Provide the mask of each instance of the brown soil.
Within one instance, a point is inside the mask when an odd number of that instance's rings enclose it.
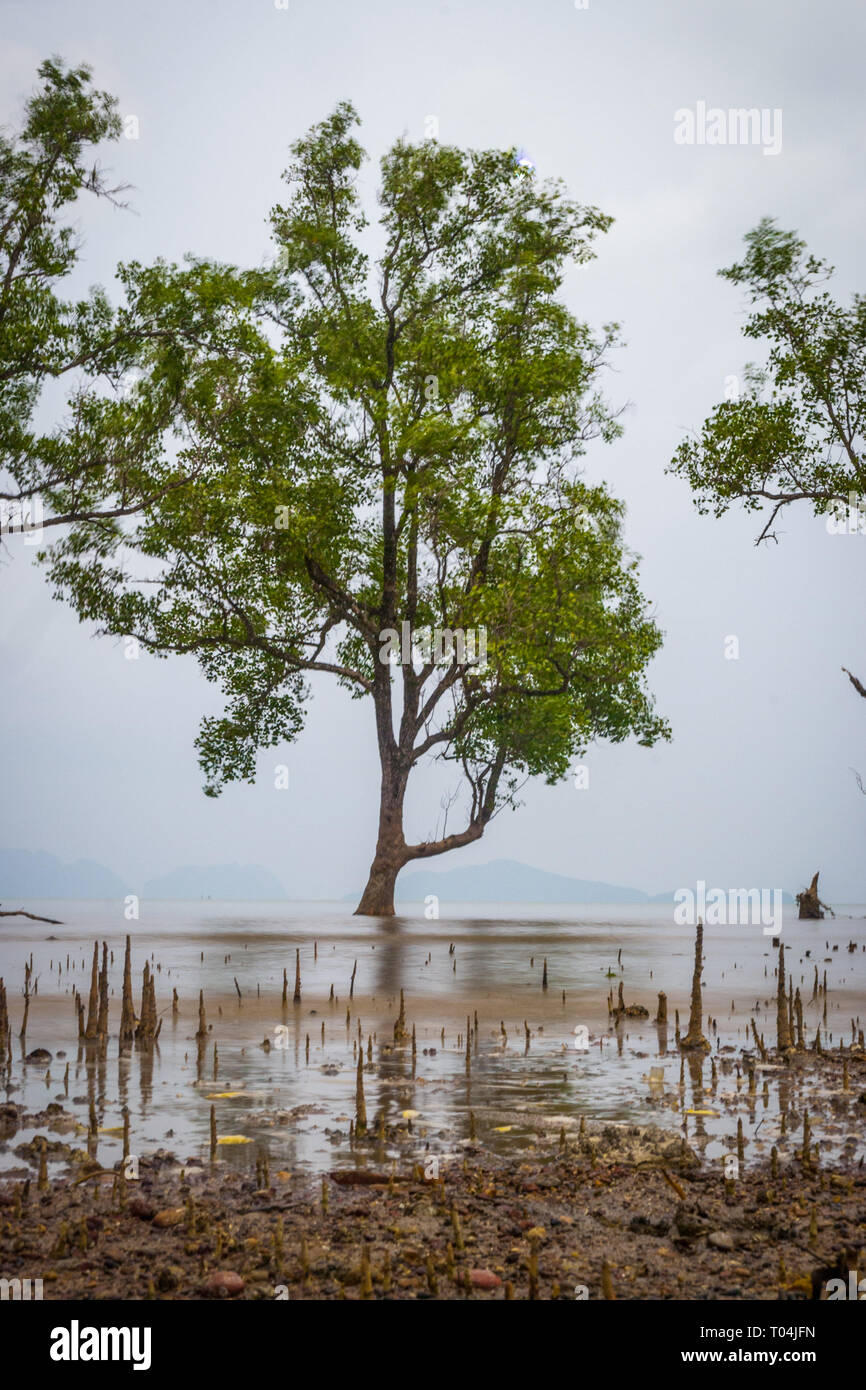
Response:
[[[728,1184],[721,1169],[705,1167],[684,1141],[667,1130],[589,1125],[579,1136],[552,1136],[532,1160],[498,1159],[470,1144],[459,1158],[442,1162],[438,1181],[408,1157],[391,1171],[376,1136],[356,1148],[359,1167],[316,1179],[268,1172],[260,1155],[246,1173],[198,1160],[182,1164],[164,1151],[140,1160],[139,1180],[127,1182],[87,1161],[39,1187],[35,1141],[31,1179],[0,1184],[0,1273],[5,1278],[43,1278],[45,1299],[190,1299],[234,1297],[245,1299],[595,1298],[638,1299],[805,1299],[820,1295],[823,1283],[849,1267],[866,1271],[866,1174],[860,1165],[825,1169],[814,1156],[807,1168],[793,1139],[775,1178],[767,1165],[747,1170]],[[8,1127],[16,1124],[15,1107],[6,1106]]]

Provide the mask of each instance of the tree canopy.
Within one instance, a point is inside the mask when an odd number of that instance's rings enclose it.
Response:
[[[154,330],[125,305],[116,310],[103,288],[95,287],[85,299],[65,300],[59,290],[79,262],[81,242],[72,219],[79,199],[88,194],[119,207],[123,188],[111,185],[98,160],[97,148],[120,137],[122,126],[115,98],[93,86],[89,67],[70,68],[57,57],[40,64],[38,88],[26,103],[20,131],[0,134],[0,529],[40,529],[128,514],[181,482],[176,465],[153,446],[173,419],[162,391],[127,402],[129,379],[143,342]],[[69,383],[64,418],[47,433],[37,423],[45,389],[50,382]],[[125,429],[112,422],[113,415],[127,419]]]
[[[866,533],[866,297],[855,293],[849,306],[839,304],[824,287],[835,271],[832,266],[814,256],[795,232],[779,229],[773,219],[765,218],[745,236],[746,256],[719,274],[745,289],[755,309],[743,329],[745,337],[767,344],[766,366],[748,365],[744,374],[746,390],[719,404],[704,424],[698,437],[681,442],[669,470],[690,483],[699,512],[721,516],[737,501],[749,510],[765,509],[769,512],[756,541],[778,540],[774,527],[780,514],[793,503],[808,502],[816,515],[827,515],[829,529]],[[866,695],[862,682],[845,667],[841,668],[859,695]]]
[[[197,746],[211,795],[232,779],[254,779],[257,750],[299,735],[312,672],[331,673],[354,698],[371,697],[382,773],[377,851],[359,911],[392,913],[394,880],[402,865],[476,840],[528,775],[558,780],[593,738],[654,742],[668,733],[645,687],[645,670],[662,639],[638,586],[637,562],[622,540],[623,507],[606,488],[583,481],[578,464],[590,441],[615,439],[621,426],[599,391],[599,377],[618,330],[611,323],[595,333],[571,314],[559,296],[566,266],[587,261],[610,219],[519,167],[513,151],[464,151],[432,141],[395,143],[381,161],[377,225],[367,221],[359,176],[365,156],[354,134],[358,116],[346,102],[293,146],[284,201],[271,210],[274,262],[246,271],[200,259],[121,268],[129,322],[148,328],[135,345],[136,386],[128,401],[90,400],[85,418],[95,440],[110,455],[142,455],[141,487],[161,494],[133,518],[72,527],[47,556],[56,592],[105,632],[134,637],[158,656],[189,652],[225,693],[225,714],[204,720]],[[432,840],[409,843],[403,832],[403,799],[411,769],[431,754],[454,764],[466,793],[464,826]],[[461,651],[417,648],[395,666],[392,633],[485,631],[486,664]],[[189,479],[182,487],[159,491],[170,471]]]
[[[758,540],[776,538],[774,527],[780,513],[793,502],[808,501],[818,515],[848,505],[851,493],[863,500],[866,489],[866,394],[866,298],[856,294],[848,306],[836,302],[825,288],[834,268],[812,255],[795,232],[781,229],[768,217],[745,236],[746,256],[719,274],[734,284],[743,287],[754,310],[743,328],[745,338],[766,343],[766,366],[748,365],[744,375],[744,390],[717,405],[697,437],[685,440],[677,449],[671,470],[691,484],[700,512],[721,516],[736,501],[750,510],[768,510]]]

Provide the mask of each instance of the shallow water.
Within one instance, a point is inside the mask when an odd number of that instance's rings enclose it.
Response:
[[[309,1171],[366,1161],[348,1142],[349,1121],[355,1114],[356,1052],[359,1020],[365,1054],[373,1034],[373,1060],[364,1077],[369,1128],[374,1129],[380,1113],[408,1132],[400,1154],[459,1153],[474,1125],[478,1143],[501,1152],[531,1151],[541,1130],[557,1135],[586,1119],[657,1123],[685,1133],[715,1161],[730,1150],[738,1116],[743,1119],[747,1160],[778,1144],[782,1154],[795,1143],[778,1136],[779,1089],[795,1113],[807,1102],[824,1156],[864,1151],[862,1106],[816,1078],[800,1080],[771,1067],[757,1072],[757,1094],[733,1070],[754,1018],[769,1047],[775,1040],[775,951],[760,925],[707,926],[704,939],[704,1027],[718,1061],[718,1087],[709,1095],[710,1061],[680,1084],[681,1060],[674,1041],[675,1009],[686,1031],[694,954],[694,927],[674,925],[672,906],[443,906],[439,921],[408,915],[388,921],[354,918],[345,904],[141,903],[141,920],[126,922],[117,903],[50,902],[23,907],[64,921],[56,927],[12,917],[0,923],[0,973],[6,981],[14,1039],[12,1071],[5,1096],[34,1111],[57,1099],[87,1122],[88,1100],[95,1099],[102,1130],[121,1126],[121,1106],[129,1105],[133,1154],[166,1147],[183,1159],[208,1154],[210,1106],[216,1106],[218,1132],[253,1142],[220,1146],[220,1157],[233,1164],[249,1164],[260,1149],[267,1149],[273,1170]],[[803,995],[806,1037],[848,1042],[866,1012],[866,911],[855,906],[819,923],[783,922],[787,972]],[[136,997],[145,958],[152,959],[162,1028],[156,1048],[120,1058],[117,1040],[125,933],[131,933]],[[87,997],[94,939],[112,950],[111,1036],[106,1059],[78,1043],[72,989]],[[609,1026],[607,998],[623,982],[626,1003],[642,1003],[655,1017],[659,989],[667,993],[669,1026],[666,1040],[650,1020],[630,1020],[617,1031]],[[25,962],[32,955],[38,990],[31,1001],[25,1051],[44,1046],[55,1055],[48,1072],[24,1061],[19,1040]],[[401,987],[417,1044],[414,1076],[410,1049],[391,1046]],[[204,990],[210,1033],[200,1067],[195,1042],[199,988]],[[33,1134],[21,1129],[0,1151],[0,1170],[23,1167],[15,1148]],[[100,1134],[99,1159],[108,1166],[121,1155],[119,1134]],[[468,1079],[465,1060],[466,1017],[478,1014]],[[814,965],[827,974],[827,995],[812,1000]],[[296,948],[300,951],[302,1001],[292,1004]],[[384,1144],[370,1161],[386,1162],[398,1153]],[[588,1030],[589,1048],[575,1048],[577,1027]],[[283,970],[288,974],[288,1006],[281,1005]],[[84,1148],[84,1130],[63,1140]],[[178,989],[179,1013],[171,1015],[171,989]],[[348,1027],[350,978],[358,962]],[[662,1069],[662,1081],[649,1083],[650,1067]],[[68,1100],[61,1079],[69,1062]],[[541,988],[545,957],[550,988]],[[689,1117],[688,1109],[718,1112]]]

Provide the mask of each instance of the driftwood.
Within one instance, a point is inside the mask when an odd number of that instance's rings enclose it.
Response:
[[[842,670],[848,677],[855,689],[862,697],[866,698],[866,689],[859,679],[853,675],[850,671],[843,667]]]
[[[332,1181],[341,1186],[388,1186],[391,1182],[400,1183],[408,1183],[413,1180],[406,1175],[382,1173],[366,1170],[337,1170],[329,1172],[329,1176]]]
[[[22,910],[0,910],[0,918],[21,916],[32,920],[55,925],[59,925],[63,923],[57,919],[53,919],[41,916]]]
[[[815,872],[809,889],[797,894],[796,898],[799,908],[798,916],[800,920],[818,920],[823,919],[825,910],[829,912],[831,916],[835,916],[831,907],[822,903],[818,895],[818,883],[819,873]]]

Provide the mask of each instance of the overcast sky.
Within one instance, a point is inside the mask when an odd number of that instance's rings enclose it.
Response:
[[[194,0],[133,4],[112,0],[3,0],[0,120],[15,121],[44,56],[86,62],[140,129],[109,152],[116,178],[134,185],[132,213],[82,206],[83,265],[70,291],[98,282],[111,286],[117,261],[196,253],[256,265],[268,251],[267,210],[280,197],[289,144],[346,97],[359,108],[371,191],[379,157],[397,135],[423,139],[428,115],[438,118],[440,140],[467,146],[522,146],[543,176],[560,175],[576,197],[616,217],[594,263],[568,279],[569,307],[591,322],[621,321],[626,342],[607,381],[612,400],[630,403],[621,442],[593,447],[586,468],[627,502],[627,540],[642,556],[642,584],[667,639],[649,677],[675,738],[652,752],[629,744],[589,752],[590,788],[529,786],[522,809],[498,816],[481,843],[438,861],[441,868],[507,856],[560,872],[660,891],[704,879],[714,886],[800,886],[820,867],[825,900],[866,901],[866,803],[850,769],[866,770],[866,709],[839,670],[845,664],[866,679],[866,537],[832,535],[803,508],[784,517],[780,545],[755,548],[756,517],[698,518],[685,485],[663,471],[685,431],[696,428],[755,350],[740,339],[743,301],[715,272],[739,257],[742,234],[769,213],[837,266],[836,294],[866,290],[863,61],[866,9],[855,0],[729,0],[724,6],[691,0],[593,0],[582,10],[570,0],[476,0],[447,4],[374,0]],[[262,754],[258,782],[205,799],[193,746],[199,718],[220,704],[191,659],[126,661],[121,643],[99,638],[51,598],[28,550],[13,542],[0,573],[1,845],[97,859],[136,884],[184,863],[258,862],[276,872],[292,897],[335,896],[362,887],[373,848],[378,791],[372,709],[325,682],[316,683],[306,731],[295,746]],[[707,106],[781,109],[782,151],[674,143],[675,111]],[[443,785],[435,771],[420,775],[411,798],[409,834],[432,830]],[[274,790],[273,765],[289,763],[290,790]],[[739,637],[740,660],[724,659],[727,636]]]

